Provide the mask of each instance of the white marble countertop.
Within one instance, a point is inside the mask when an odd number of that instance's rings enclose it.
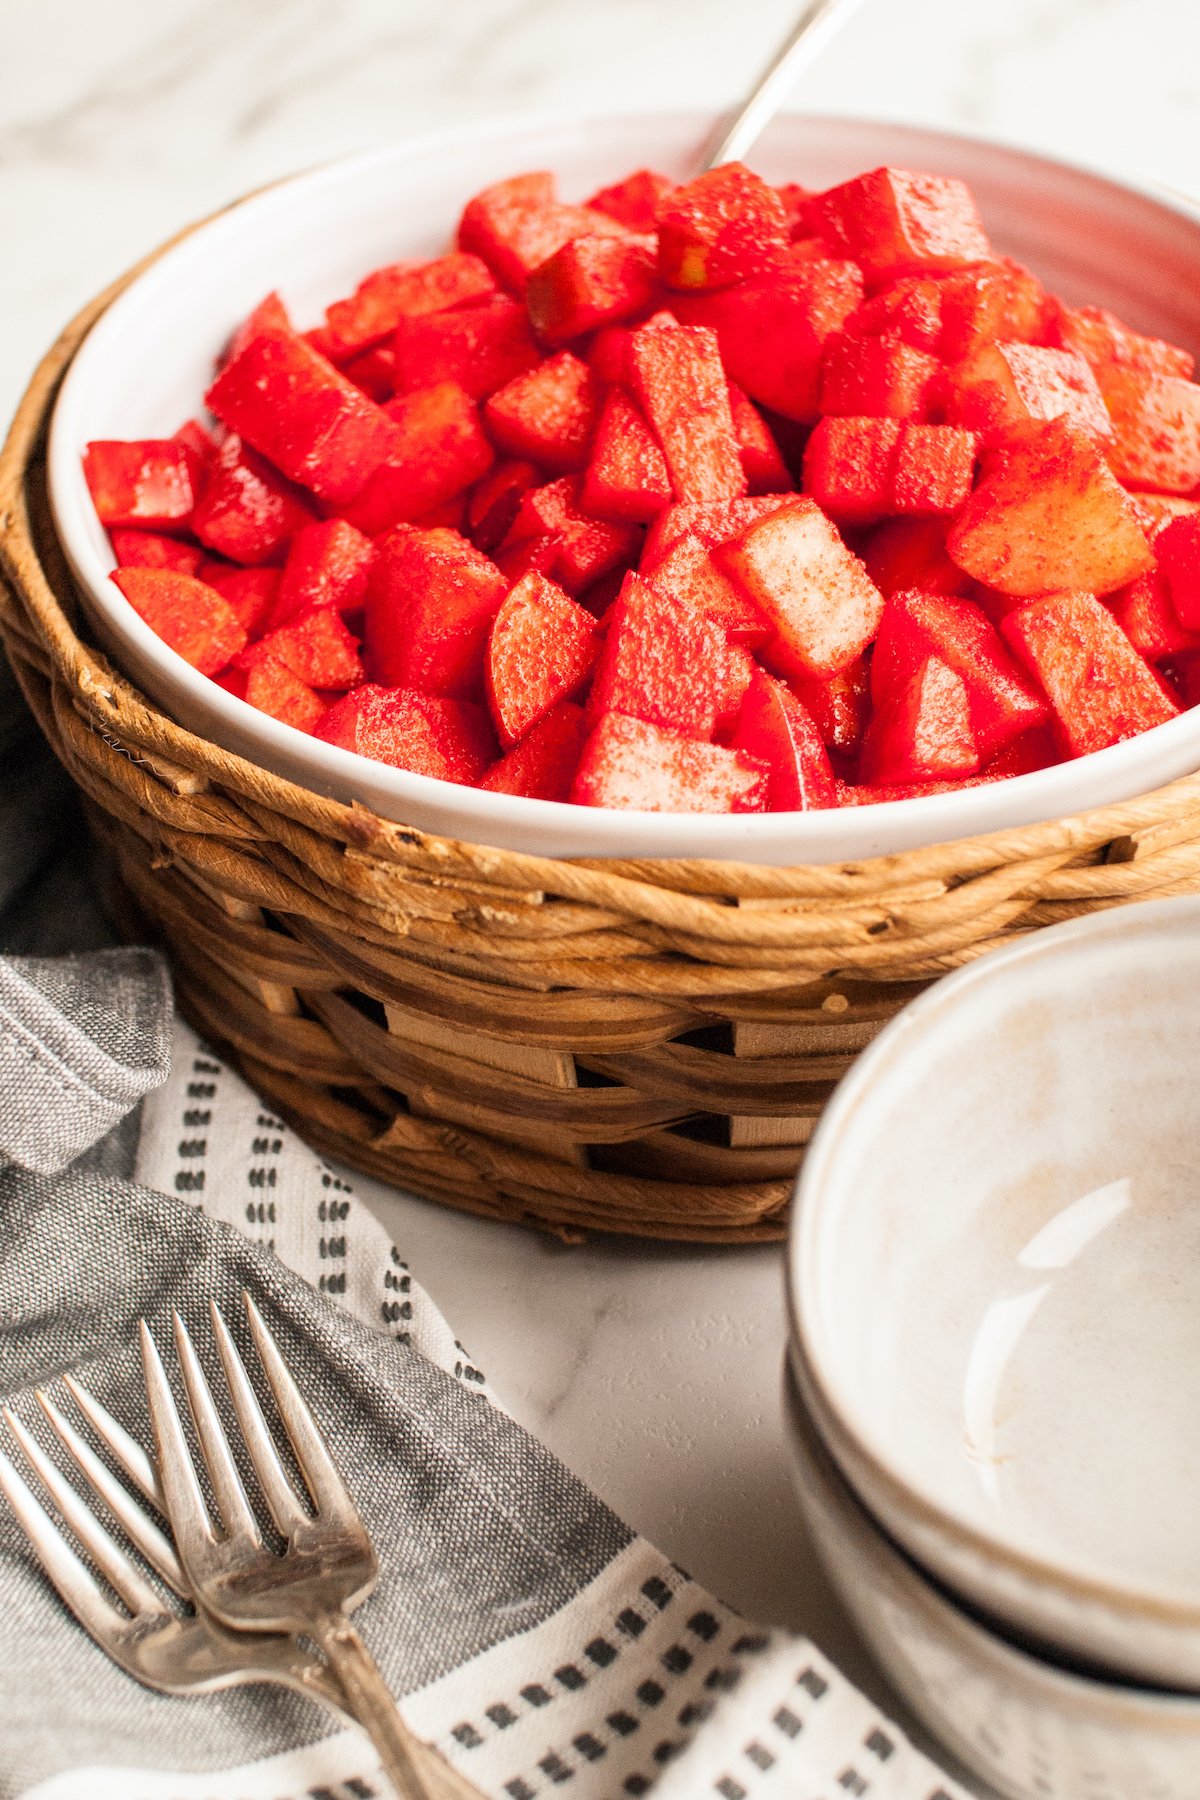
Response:
[[[729,105],[788,25],[796,0],[459,0],[438,8],[412,0],[112,0],[0,0],[0,236],[5,248],[0,414],[8,415],[32,362],[79,303],[178,226],[271,177],[433,126],[516,113]],[[864,1672],[805,1550],[788,1486],[778,1395],[784,1329],[780,1256],[775,1250],[717,1252],[598,1242],[573,1250],[393,1196],[376,1201],[418,1272],[516,1413],[630,1521],[731,1603],[758,1617],[812,1631],[833,1656]],[[887,117],[998,136],[1138,179],[1200,192],[1200,10],[1181,0],[1009,0],[1000,8],[965,0],[867,0],[796,97],[814,109]]]

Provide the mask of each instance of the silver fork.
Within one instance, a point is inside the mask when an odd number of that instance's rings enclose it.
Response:
[[[344,1695],[328,1667],[292,1639],[279,1636],[239,1637],[200,1610],[181,1615],[147,1579],[123,1544],[106,1528],[10,1408],[2,1415],[23,1457],[66,1524],[126,1609],[124,1613],[113,1603],[9,1459],[0,1452],[0,1485],[59,1597],[93,1639],[124,1671],[146,1685],[169,1694],[198,1694],[261,1681],[284,1685],[324,1704],[345,1721],[348,1717]],[[193,1596],[169,1540],[45,1394],[36,1396],[55,1434],[76,1463],[91,1491],[117,1520],[127,1539],[174,1593],[186,1602]],[[157,1476],[150,1459],[95,1398],[68,1377],[66,1382],[78,1406],[135,1488],[161,1512]]]
[[[236,1346],[218,1308],[210,1301],[212,1326],[234,1410],[267,1508],[287,1547],[280,1555],[266,1543],[242,1482],[206,1378],[182,1319],[174,1314],[174,1336],[191,1413],[215,1499],[219,1523],[209,1514],[159,1352],[144,1321],[141,1328],[143,1360],[162,1490],[180,1562],[199,1603],[229,1627],[245,1632],[301,1633],[318,1644],[342,1685],[350,1710],[367,1731],[394,1786],[411,1800],[427,1800],[429,1790],[417,1768],[428,1752],[406,1727],[378,1668],[348,1616],[374,1587],[379,1567],[368,1534],[315,1421],[250,1295],[242,1296],[259,1359],[312,1503],[311,1513],[292,1487]]]

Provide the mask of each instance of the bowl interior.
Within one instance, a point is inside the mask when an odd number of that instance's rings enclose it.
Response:
[[[825,1403],[872,1465],[927,1507],[1007,1548],[1125,1592],[1200,1604],[1200,1538],[1195,1529],[1195,1496],[1200,1490],[1200,1211],[1194,1198],[1200,1157],[1200,900],[1187,898],[1079,920],[992,956],[940,984],[885,1031],[844,1082],[818,1131],[802,1174],[790,1280],[804,1359]]]
[[[1186,716],[1083,761],[982,788],[884,806],[807,814],[717,818],[611,813],[481,793],[368,762],[269,719],[200,676],[156,638],[107,579],[114,562],[83,482],[79,457],[89,439],[169,434],[199,410],[214,360],[235,325],[266,292],[277,287],[301,327],[317,322],[325,305],[380,263],[435,252],[446,244],[465,198],[487,182],[525,167],[554,168],[566,197],[579,198],[631,167],[649,163],[681,175],[690,171],[710,121],[682,114],[486,129],[397,147],[295,177],[234,206],[163,253],[110,307],[76,355],[57,404],[50,447],[51,498],[62,539],[100,635],[127,673],[185,726],[279,773],[340,799],[360,799],[390,817],[483,842],[554,855],[709,856],[783,863],[862,857],[1030,822],[1133,796],[1200,766],[1200,719]],[[1112,306],[1136,326],[1200,348],[1200,215],[1186,203],[1155,198],[1082,171],[990,144],[899,126],[791,116],[775,121],[753,160],[768,178],[824,186],[882,162],[963,176],[973,185],[996,247],[1027,262],[1063,297]]]

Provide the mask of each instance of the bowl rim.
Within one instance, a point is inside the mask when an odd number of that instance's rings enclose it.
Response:
[[[130,280],[88,332],[62,382],[50,421],[47,458],[50,505],[67,559],[90,600],[113,630],[190,704],[210,712],[231,731],[285,760],[312,755],[339,788],[349,791],[367,763],[373,785],[428,814],[441,806],[456,815],[463,786],[387,765],[323,741],[260,712],[201,674],[157,636],[115,586],[87,537],[80,515],[76,414],[84,405],[88,367],[121,324],[125,302],[203,253],[208,235],[294,194],[325,187],[395,162],[420,160],[445,145],[497,145],[540,134],[611,130],[640,121],[695,127],[699,138],[711,127],[710,115],[685,108],[631,108],[625,111],[495,117],[425,133],[300,170],[241,197],[167,242]],[[785,830],[795,835],[794,864],[849,861],[845,852],[822,849],[822,841],[857,830],[864,840],[893,826],[905,844],[856,853],[868,857],[1044,824],[1154,792],[1154,781],[1117,800],[1075,797],[1081,767],[1102,784],[1111,771],[1117,789],[1135,785],[1119,778],[1139,746],[1193,747],[1193,770],[1200,770],[1200,708],[1185,708],[1178,717],[1089,755],[990,783],[907,799],[805,812],[717,815],[592,808],[467,788],[486,817],[503,822],[505,834],[527,833],[532,848],[541,832],[594,838],[588,851],[541,850],[546,855],[626,856],[628,834],[668,829],[675,844],[668,857],[755,862],[757,847]],[[1163,187],[1130,180],[992,136],[928,128],[908,121],[862,118],[856,115],[790,112],[778,116],[779,128],[800,123],[837,138],[871,130],[994,154],[1013,165],[1071,175],[1110,191],[1114,199],[1131,195],[1200,229],[1200,202]],[[449,816],[444,835],[463,838],[465,821]],[[316,766],[297,785],[321,792]],[[727,833],[733,842],[718,850],[712,839]],[[995,817],[1006,807],[1020,818]]]
[[[1018,1673],[1032,1683],[1066,1691],[1072,1704],[1153,1714],[1152,1720],[1138,1719],[1138,1723],[1169,1724],[1185,1733],[1200,1733],[1200,1693],[1138,1684],[1122,1677],[1107,1678],[1102,1671],[1062,1665],[1009,1638],[997,1622],[969,1613],[921,1569],[873,1516],[840,1469],[809,1409],[789,1353],[784,1355],[781,1381],[785,1439],[795,1478],[797,1461],[819,1486],[840,1530],[866,1541],[869,1550],[938,1634],[953,1633],[972,1655],[980,1644],[988,1655],[1016,1665]]]
[[[1200,1631],[1200,1587],[1190,1597],[1154,1582],[1115,1577],[1085,1559],[1051,1559],[990,1531],[917,1485],[891,1462],[886,1448],[856,1414],[824,1343],[817,1341],[813,1326],[819,1310],[813,1303],[817,1241],[828,1224],[820,1194],[836,1162],[844,1133],[868,1102],[877,1072],[925,1030],[934,1027],[978,986],[1004,980],[1015,965],[1051,957],[1080,941],[1190,924],[1193,937],[1200,928],[1200,893],[1137,902],[1133,907],[1112,908],[1043,929],[990,952],[943,977],[893,1018],[858,1057],[827,1103],[797,1175],[785,1259],[785,1283],[790,1345],[798,1382],[810,1390],[806,1405],[818,1419],[833,1451],[841,1438],[900,1512],[943,1536],[986,1566],[997,1564],[1032,1587],[1056,1592],[1127,1618]]]

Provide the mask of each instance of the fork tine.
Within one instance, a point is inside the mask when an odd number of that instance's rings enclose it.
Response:
[[[179,1595],[187,1596],[187,1584],[170,1542],[70,1424],[46,1394],[39,1390],[35,1397],[60,1441],[76,1462],[89,1485],[117,1519],[135,1546],[169,1586]]]
[[[317,1424],[249,1292],[243,1291],[243,1299],[255,1344],[285,1428],[305,1480],[319,1513],[341,1512],[344,1517],[358,1522],[359,1516]]]
[[[7,1457],[0,1450],[0,1489],[5,1495],[46,1575],[64,1603],[87,1632],[104,1648],[127,1623],[100,1590],[92,1573],[66,1541]]]
[[[299,1501],[282,1463],[241,1357],[218,1306],[210,1298],[209,1309],[213,1329],[235,1411],[265,1499],[277,1529],[288,1538],[308,1520],[309,1515]]]
[[[212,1482],[220,1518],[227,1535],[247,1535],[256,1543],[261,1542],[260,1530],[246,1494],[208,1383],[181,1315],[173,1312],[174,1337],[196,1430]]]
[[[149,1328],[143,1319],[140,1323],[141,1346],[147,1397],[156,1446],[160,1479],[175,1541],[185,1560],[190,1553],[198,1554],[214,1541],[210,1517],[199,1485],[191,1455],[163,1365]]]
[[[101,1573],[133,1614],[143,1610],[162,1611],[162,1602],[128,1555],[114,1540],[12,1411],[5,1406],[2,1416],[24,1457],[58,1508],[63,1518]]]
[[[63,1380],[78,1407],[129,1479],[142,1495],[165,1516],[165,1504],[156,1467],[144,1450],[95,1397],[69,1374],[64,1374]]]

